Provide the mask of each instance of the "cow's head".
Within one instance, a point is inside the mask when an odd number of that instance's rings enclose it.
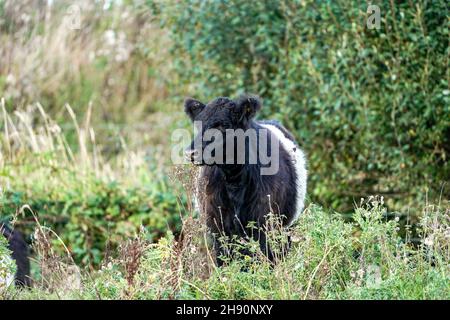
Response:
[[[208,150],[214,147],[217,152],[220,148],[225,156],[227,140],[226,137],[226,131],[241,129],[246,131],[249,127],[250,121],[261,107],[261,103],[258,97],[246,95],[234,100],[226,97],[220,97],[213,100],[206,105],[197,100],[189,98],[185,101],[184,108],[186,113],[194,123],[200,127],[198,132],[191,144],[185,151],[186,157],[192,162],[198,164],[215,164],[208,160]],[[218,136],[221,135],[222,139]]]

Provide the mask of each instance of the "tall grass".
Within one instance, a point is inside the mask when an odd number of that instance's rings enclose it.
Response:
[[[291,252],[280,254],[280,260],[274,265],[264,259],[262,253],[252,258],[247,256],[235,259],[223,267],[217,269],[207,249],[204,226],[198,218],[192,217],[184,224],[184,236],[177,240],[170,234],[154,244],[147,242],[144,229],[135,238],[124,243],[119,251],[105,262],[100,270],[81,274],[77,281],[67,280],[56,282],[52,285],[36,285],[32,290],[18,291],[11,287],[3,294],[4,298],[18,298],[145,299],[372,299],[448,299],[450,295],[448,258],[449,254],[449,208],[428,205],[424,207],[422,222],[423,228],[422,241],[418,247],[402,241],[397,233],[398,224],[396,220],[386,221],[384,217],[385,207],[380,197],[365,200],[355,210],[355,224],[346,223],[338,216],[329,214],[319,207],[311,205],[306,209],[299,221],[289,233],[293,241]],[[250,242],[240,244],[252,250],[256,247]]]
[[[111,121],[123,123],[139,119],[142,114],[156,111],[161,108],[161,101],[168,99],[169,81],[176,80],[171,70],[171,64],[167,63],[169,46],[165,31],[152,23],[150,13],[139,0],[124,4],[113,2],[107,7],[100,1],[56,1],[52,2],[27,0],[18,2],[6,0],[0,2],[0,39],[2,43],[0,50],[0,91],[6,100],[7,108],[24,106],[39,100],[55,118],[64,117],[60,108],[69,101],[78,114],[83,113],[90,101],[94,104],[94,119],[99,122]],[[74,6],[80,11],[79,27],[69,24]]]

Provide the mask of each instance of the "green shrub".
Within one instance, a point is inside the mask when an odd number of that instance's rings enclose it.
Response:
[[[143,225],[148,231],[148,240],[154,241],[165,235],[168,229],[176,231],[180,229],[180,208],[187,202],[183,195],[177,196],[166,176],[152,177],[152,180],[129,186],[117,181],[97,178],[92,174],[84,175],[75,168],[64,167],[60,164],[51,168],[38,162],[39,155],[34,155],[35,164],[23,163],[19,166],[21,175],[16,175],[17,171],[8,166],[4,167],[0,178],[10,184],[8,189],[2,192],[0,199],[0,216],[2,220],[17,218],[18,227],[30,236],[33,232],[36,224],[31,211],[21,207],[28,204],[37,216],[40,223],[49,227],[59,235],[70,251],[74,259],[78,264],[98,267],[101,261],[123,241],[133,237]],[[45,179],[49,169],[56,181]],[[34,176],[27,176],[27,171],[33,172]],[[147,177],[152,173],[143,172]]]
[[[170,28],[178,70],[193,90],[188,94],[207,100],[220,95],[235,95],[243,91],[259,94],[264,98],[263,117],[276,118],[292,130],[307,153],[309,162],[310,184],[309,193],[314,201],[341,210],[351,210],[355,198],[372,194],[388,194],[390,209],[403,210],[415,200],[424,200],[427,192],[429,197],[439,197],[442,182],[450,180],[449,146],[450,142],[450,92],[448,88],[448,41],[449,33],[446,1],[374,1],[381,9],[381,29],[366,28],[367,3],[363,1],[265,1],[251,2],[243,0],[221,1],[191,1],[158,2],[152,6],[163,26]]]

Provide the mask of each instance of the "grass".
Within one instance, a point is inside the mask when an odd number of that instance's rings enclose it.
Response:
[[[164,31],[154,24],[145,4],[139,0],[122,5],[112,5],[107,9],[103,9],[104,3],[81,0],[76,3],[66,0],[59,1],[50,6],[31,0],[26,0],[19,2],[1,0],[0,5],[0,39],[3,44],[0,49],[0,55],[5,57],[0,63],[0,90],[8,105],[21,105],[25,107],[35,101],[41,101],[60,121],[65,115],[61,107],[68,101],[79,115],[91,101],[95,106],[93,110],[97,124],[103,124],[107,121],[123,122],[128,123],[140,121],[143,114],[158,111],[159,105],[168,98],[169,94],[167,85],[169,74],[173,80],[173,74],[167,61],[167,52],[169,47]],[[74,5],[81,10],[79,29],[71,29],[67,24],[70,13],[69,9]]]
[[[43,283],[36,283],[32,290],[19,290],[11,288],[2,294],[7,299],[221,299],[450,299],[448,255],[449,255],[448,228],[449,211],[437,206],[427,206],[421,219],[424,241],[416,248],[404,242],[397,236],[398,223],[394,220],[386,221],[384,204],[378,197],[363,202],[355,211],[355,223],[347,223],[337,215],[331,215],[315,205],[310,205],[290,232],[293,242],[292,250],[281,258],[274,267],[259,254],[256,258],[244,257],[234,260],[225,267],[217,268],[205,248],[204,228],[198,218],[190,217],[183,230],[183,235],[178,242],[170,233],[155,243],[147,242],[144,229],[133,239],[124,242],[116,256],[105,262],[99,270],[89,272],[80,270],[64,258],[52,259],[52,253],[48,254],[44,266],[52,270]],[[252,247],[252,243],[246,242],[241,245]],[[43,239],[37,241],[42,246]]]

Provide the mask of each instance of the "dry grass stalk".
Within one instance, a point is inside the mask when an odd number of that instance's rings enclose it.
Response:
[[[122,265],[125,272],[125,277],[129,286],[132,287],[135,283],[135,278],[140,268],[141,264],[141,259],[147,248],[147,242],[141,237],[139,236],[134,239],[129,240],[122,244],[119,248],[120,261]]]
[[[49,291],[58,295],[58,297],[63,298],[72,291],[81,289],[81,272],[74,262],[68,249],[65,245],[60,237],[52,230],[46,227],[41,224],[36,213],[27,205],[21,208],[20,212],[24,214],[26,210],[31,213],[36,223],[36,227],[33,238],[33,248],[38,259],[38,263],[40,268],[41,278],[40,282],[34,281],[34,284]],[[52,239],[56,239],[63,247],[66,255],[62,256],[55,251]]]

